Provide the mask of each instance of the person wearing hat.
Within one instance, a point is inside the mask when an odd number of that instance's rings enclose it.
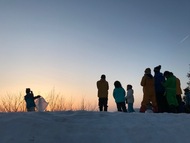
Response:
[[[97,82],[98,95],[99,101],[98,106],[99,104],[99,110],[102,111],[107,111],[108,104],[107,106],[108,100],[108,95],[109,85],[107,81],[106,82],[106,77],[103,73],[103,75],[101,75],[101,79],[98,81]]]
[[[146,111],[147,107],[151,102],[152,104],[152,109],[155,114],[158,111],[157,106],[155,91],[154,83],[154,79],[151,73],[151,69],[150,68],[146,68],[145,71],[145,73],[143,77],[142,78],[141,82],[141,86],[143,86],[143,99],[141,103],[140,112],[144,113]]]
[[[161,65],[157,66],[154,69],[154,81],[155,91],[156,97],[158,108],[158,112],[160,113],[167,112],[168,110],[168,106],[167,101],[165,95],[164,97],[165,90],[164,85],[163,87],[162,83],[165,82],[165,78],[163,74],[160,72],[161,68]]]

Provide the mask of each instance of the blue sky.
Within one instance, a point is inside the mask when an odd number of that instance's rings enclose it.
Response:
[[[38,94],[44,94],[54,89],[64,95],[79,99],[83,96],[93,102],[97,100],[97,95],[96,82],[103,73],[107,75],[107,79],[110,85],[109,96],[111,105],[115,106],[112,95],[114,81],[119,79],[125,89],[127,84],[132,84],[135,91],[135,106],[139,105],[142,98],[142,88],[140,85],[140,81],[144,73],[144,69],[148,67],[152,69],[158,65],[162,65],[162,73],[166,70],[172,71],[175,75],[181,79],[182,88],[186,87],[187,78],[186,75],[189,70],[190,34],[190,0],[89,0],[0,0],[0,62],[1,68],[0,73],[1,77],[0,88],[1,93],[12,92],[10,93],[24,92],[26,87],[30,87]]]

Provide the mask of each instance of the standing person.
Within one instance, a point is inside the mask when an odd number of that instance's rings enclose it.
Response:
[[[103,75],[101,75],[101,79],[98,81],[97,82],[98,95],[99,101],[99,105],[98,103],[99,107],[99,111],[107,111],[108,104],[107,106],[108,100],[108,95],[109,85],[107,81],[106,82],[106,77],[103,73]]]
[[[184,97],[183,98],[185,102],[185,106],[184,104],[185,108],[184,106],[185,110],[185,113],[190,113],[190,91],[188,87],[184,89]]]
[[[145,71],[145,73],[143,77],[142,78],[141,82],[141,86],[143,86],[143,99],[141,103],[140,112],[144,113],[146,111],[147,107],[147,105],[151,103],[152,104],[153,112],[156,113],[158,111],[157,106],[155,91],[154,83],[154,79],[151,73],[151,69],[150,68],[146,68]]]
[[[181,94],[182,94],[181,84],[180,79],[176,77],[176,97],[178,102],[178,106],[177,109],[178,113],[184,112],[183,111],[183,106]],[[174,74],[172,73],[171,73],[172,75]]]
[[[165,78],[163,74],[160,72],[161,68],[161,65],[160,65],[154,68],[154,81],[155,91],[158,108],[158,112],[160,113],[169,111],[167,110],[168,108],[168,106],[166,98],[164,95],[165,91],[164,86],[163,87],[162,83],[165,82]]]
[[[127,112],[125,101],[125,91],[122,86],[120,82],[119,81],[115,81],[114,84],[115,87],[113,91],[113,96],[115,100],[117,107],[118,111],[123,112],[121,111],[126,112]]]
[[[166,80],[163,84],[166,90],[166,91],[165,95],[169,106],[169,112],[176,113],[177,113],[177,109],[178,103],[176,96],[176,92],[177,94],[176,89],[177,89],[176,86],[177,88],[176,83],[176,77],[171,74],[171,72],[167,71],[166,72],[165,70],[164,75],[166,79]]]
[[[133,107],[134,99],[134,95],[133,94],[134,92],[132,88],[132,85],[128,84],[130,85],[127,85],[127,91],[126,102],[128,105],[128,112],[135,112],[135,111]]]
[[[35,97],[34,96],[34,95],[30,88],[26,88],[26,96],[25,94],[24,99],[26,102],[26,107],[28,112],[33,111],[35,111],[35,107],[36,107],[34,100],[41,97],[40,95],[39,95]]]

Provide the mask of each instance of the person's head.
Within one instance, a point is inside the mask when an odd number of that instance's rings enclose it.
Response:
[[[118,88],[122,87],[120,82],[119,81],[115,81],[114,84],[115,88]]]
[[[190,92],[189,88],[188,87],[184,89],[185,94],[186,93]]]
[[[160,72],[161,69],[161,65],[158,66],[154,68],[154,72]]]
[[[127,86],[127,90],[132,89],[132,85],[128,84]]]
[[[106,78],[107,77],[103,74],[100,76],[102,77],[100,78],[105,80]]]
[[[151,74],[151,69],[150,68],[146,68],[144,72],[146,73],[144,74]]]
[[[164,72],[164,77],[167,78],[171,75],[171,72],[167,71]]]
[[[26,92],[27,94],[31,92],[30,88],[26,88]]]

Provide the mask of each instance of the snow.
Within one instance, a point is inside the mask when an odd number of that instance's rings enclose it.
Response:
[[[184,143],[189,143],[190,119],[190,115],[183,113],[179,114],[167,113],[141,113],[137,112],[133,113],[113,112],[106,112],[84,111],[64,111],[60,112],[28,112],[6,113],[0,113],[0,143],[118,143],[161,143],[170,143],[168,142],[177,143],[181,142]]]

